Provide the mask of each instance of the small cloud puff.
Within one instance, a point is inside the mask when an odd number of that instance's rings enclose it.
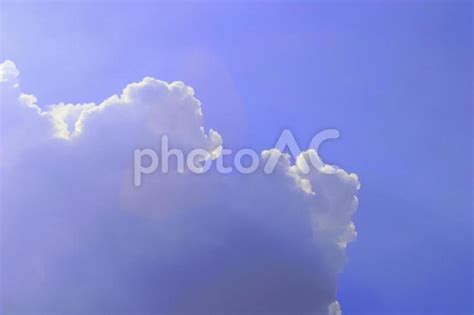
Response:
[[[8,83],[11,85],[16,85],[17,83],[18,78],[19,74],[19,70],[17,69],[15,64],[11,60],[7,60],[1,64],[0,65],[0,82],[4,83]]]

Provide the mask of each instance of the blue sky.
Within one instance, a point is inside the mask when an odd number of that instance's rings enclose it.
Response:
[[[341,138],[323,145],[321,154],[325,161],[357,173],[361,181],[360,204],[354,220],[359,234],[357,240],[349,245],[347,263],[339,281],[338,298],[346,314],[472,314],[473,309],[472,120],[472,4],[468,2],[429,1],[347,2],[314,2],[205,3],[193,2],[174,4],[141,2],[72,3],[52,2],[37,4],[1,3],[0,60],[12,59],[21,71],[22,91],[35,94],[41,106],[61,102],[98,102],[120,91],[127,84],[149,76],[168,81],[181,80],[193,87],[203,106],[206,127],[218,130],[228,147],[237,148],[245,146],[260,150],[272,147],[283,128],[291,129],[303,148],[315,133],[326,128],[335,128],[341,131]]]

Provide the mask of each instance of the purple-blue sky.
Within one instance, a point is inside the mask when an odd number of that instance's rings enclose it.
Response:
[[[21,71],[21,90],[35,95],[43,105],[65,102],[98,102],[120,91],[126,84],[151,76],[168,81],[181,80],[193,87],[203,106],[206,126],[218,130],[228,147],[236,148],[244,146],[260,150],[271,147],[284,127],[292,130],[301,146],[305,146],[316,132],[326,128],[335,128],[341,131],[341,138],[323,145],[321,153],[325,160],[357,173],[361,180],[360,205],[354,220],[359,234],[357,240],[348,246],[348,260],[339,282],[338,298],[346,314],[473,314],[472,159],[472,3],[456,1],[315,2],[208,3],[188,2],[173,4],[142,2],[64,3],[1,3],[0,60],[12,59]]]

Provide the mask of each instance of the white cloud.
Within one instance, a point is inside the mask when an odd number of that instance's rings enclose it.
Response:
[[[192,89],[181,82],[168,83],[150,78],[128,85],[119,96],[113,96],[99,104],[57,104],[41,112],[34,97],[22,94],[18,85],[18,71],[11,61],[0,64],[1,108],[2,113],[0,167],[3,188],[1,201],[2,231],[1,246],[2,268],[0,305],[5,314],[67,313],[72,314],[269,314],[340,314],[340,307],[336,300],[337,279],[345,260],[345,246],[356,236],[351,217],[357,206],[356,192],[359,187],[358,177],[334,166],[324,165],[305,176],[283,154],[274,174],[268,175],[258,172],[251,175],[220,175],[213,172],[204,175],[156,173],[145,178],[143,186],[138,188],[133,185],[133,150],[137,148],[160,148],[160,135],[168,134],[171,147],[187,150],[200,147],[214,152],[223,142],[218,132],[204,130],[201,106]],[[298,159],[315,153],[307,150]],[[267,159],[270,151],[264,151],[261,159]]]

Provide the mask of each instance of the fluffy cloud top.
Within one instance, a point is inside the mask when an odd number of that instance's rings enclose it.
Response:
[[[153,148],[159,151],[161,135],[168,134],[171,147],[188,151],[194,148],[204,148],[217,156],[223,140],[216,131],[204,129],[201,105],[192,88],[180,82],[169,83],[150,78],[128,85],[120,95],[115,95],[98,104],[57,104],[41,110],[35,97],[21,92],[18,82],[19,72],[10,60],[0,64],[1,105],[1,136],[0,169],[2,181],[1,202],[1,255],[0,308],[3,314],[249,314],[304,314],[331,315],[340,314],[340,307],[336,300],[337,278],[344,264],[346,244],[354,239],[356,234],[351,217],[357,206],[356,192],[359,188],[358,177],[334,166],[324,165],[306,175],[298,171],[297,162],[317,153],[308,150],[298,157],[295,166],[284,154],[271,176],[259,171],[251,175],[220,175],[214,172],[201,175],[169,173],[147,175],[141,188],[133,185],[133,151],[138,148]],[[269,151],[264,151],[261,160],[269,159]]]

